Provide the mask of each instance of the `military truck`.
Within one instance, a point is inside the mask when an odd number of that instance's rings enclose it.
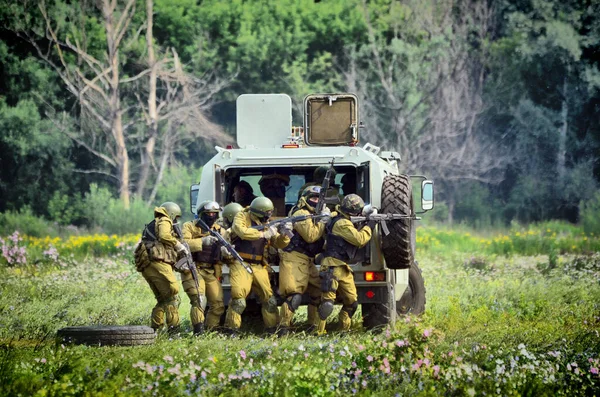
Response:
[[[395,322],[397,315],[419,314],[424,311],[426,302],[424,280],[414,256],[415,251],[417,214],[433,209],[433,183],[422,176],[401,175],[399,167],[400,156],[397,152],[387,151],[369,143],[359,147],[359,135],[362,124],[359,119],[358,100],[353,93],[307,95],[303,104],[303,126],[297,127],[292,126],[292,100],[286,94],[245,94],[238,97],[236,103],[237,147],[216,147],[217,154],[203,167],[199,184],[193,185],[190,192],[191,211],[195,214],[197,205],[206,200],[214,200],[223,206],[232,201],[233,187],[241,181],[249,182],[256,196],[267,195],[261,193],[261,179],[277,176],[286,183],[285,193],[271,198],[275,205],[275,218],[286,216],[297,200],[300,188],[312,180],[316,167],[329,166],[334,160],[335,183],[331,188],[342,194],[357,193],[367,203],[379,209],[380,214],[390,213],[407,215],[404,219],[387,222],[386,227],[377,226],[360,262],[350,264],[353,271],[365,328],[372,328]],[[229,301],[230,287],[228,271],[225,266],[222,282],[226,305]],[[278,275],[277,254],[271,262],[273,290],[277,293]]]

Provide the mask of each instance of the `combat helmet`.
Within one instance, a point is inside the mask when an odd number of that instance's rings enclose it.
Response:
[[[317,205],[321,190],[321,186],[309,186],[304,189],[301,197],[305,198],[306,204],[314,210],[314,208]]]
[[[172,221],[175,222],[176,218],[180,217],[182,213],[180,207],[176,203],[172,202],[165,202],[159,206],[163,208],[164,208],[167,213],[167,214]]]
[[[197,213],[200,219],[202,219],[210,228],[214,224],[218,217],[220,212],[222,209],[219,204],[215,201],[209,200],[201,202],[197,209]]]
[[[349,194],[344,197],[340,206],[340,210],[344,213],[351,216],[355,216],[359,215],[362,211],[363,207],[365,206],[364,202],[362,198],[356,194]]]
[[[269,198],[265,197],[257,197],[251,202],[250,207],[250,212],[263,222],[268,220],[272,214],[274,209],[274,204]]]
[[[318,183],[322,183],[326,175],[326,174],[330,167],[328,166],[320,166],[315,169],[315,170],[313,174],[313,181]],[[334,183],[335,178],[337,174],[335,170],[333,168],[332,171],[330,181],[330,183]]]
[[[225,223],[229,226],[233,223],[233,220],[237,214],[239,212],[243,210],[243,206],[237,203],[233,202],[232,202],[228,204],[223,208],[223,219]]]

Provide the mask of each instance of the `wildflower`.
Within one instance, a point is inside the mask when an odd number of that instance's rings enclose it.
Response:
[[[599,373],[599,369],[596,367],[590,367],[590,372],[595,375],[598,375]]]
[[[305,351],[305,347],[301,344],[298,348],[299,351]]]
[[[244,350],[240,350],[239,353],[243,360],[244,359],[245,361],[246,357],[246,354]]]
[[[368,362],[372,362],[373,361],[373,357],[370,355],[369,354],[366,358]]]
[[[423,332],[423,337],[427,338],[431,335],[432,331],[431,329],[425,329]]]
[[[164,360],[172,364],[174,361],[172,356],[167,356],[163,357]]]

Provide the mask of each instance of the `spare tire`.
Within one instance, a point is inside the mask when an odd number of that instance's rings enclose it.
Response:
[[[144,345],[152,344],[155,339],[155,334],[153,329],[147,326],[72,326],[59,329],[56,336],[64,342],[68,343],[92,345],[103,346],[121,346]]]
[[[382,250],[388,268],[393,269],[406,269],[410,268],[414,258],[414,253],[416,238],[416,231],[411,218],[404,219],[387,222],[387,226],[390,232],[387,236],[382,234]],[[410,179],[407,175],[389,175],[384,178],[382,187],[381,202],[381,214],[391,213],[413,216],[412,185]]]

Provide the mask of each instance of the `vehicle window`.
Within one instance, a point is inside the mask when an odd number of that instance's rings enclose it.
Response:
[[[286,204],[295,204],[298,199],[298,193],[301,187],[305,184],[305,180],[304,175],[290,175],[290,183],[286,190],[286,199],[285,197]]]

